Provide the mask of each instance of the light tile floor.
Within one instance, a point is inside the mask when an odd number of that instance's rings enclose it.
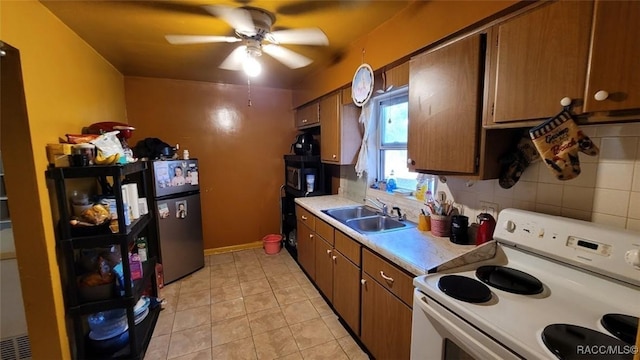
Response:
[[[369,359],[341,324],[337,317],[286,250],[274,255],[268,255],[260,248],[207,256],[205,267],[192,275],[164,287],[159,295],[169,302],[160,315],[144,360],[168,359],[191,360],[252,359]]]

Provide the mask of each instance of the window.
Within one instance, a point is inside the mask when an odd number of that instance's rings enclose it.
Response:
[[[386,179],[390,177],[392,170],[396,179],[397,187],[402,189],[415,190],[417,182],[416,180],[418,173],[410,172],[407,166],[407,146],[408,124],[408,90],[406,87],[392,92],[387,93],[376,98],[376,109],[379,115],[378,131],[378,156],[379,162],[377,175],[379,180]]]

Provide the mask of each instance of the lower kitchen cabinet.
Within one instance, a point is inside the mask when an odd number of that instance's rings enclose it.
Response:
[[[361,340],[367,348],[376,359],[410,359],[412,309],[405,304],[367,274],[363,273],[362,296],[362,319]]]
[[[316,284],[320,290],[331,303],[333,300],[334,273],[333,268],[333,246],[324,239],[318,236],[315,240],[315,245],[316,262],[315,266],[316,270],[316,275],[315,280]]]
[[[362,264],[363,271],[362,282],[362,320],[361,340],[376,359],[409,359],[411,343],[412,297],[413,291],[412,280],[413,276],[408,274],[391,263],[368,250],[364,250]]]
[[[333,257],[334,261],[333,298],[332,303],[334,308],[355,334],[360,335],[360,282],[361,272],[360,267],[350,261],[343,255],[335,249]]]
[[[298,261],[300,265],[310,278],[315,282],[315,241],[313,232],[302,220],[298,219],[297,224],[297,251]],[[298,210],[296,214],[301,214]],[[297,210],[300,207],[296,207]]]

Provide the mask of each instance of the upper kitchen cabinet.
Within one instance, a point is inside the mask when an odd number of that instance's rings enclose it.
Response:
[[[298,128],[304,128],[318,125],[320,121],[319,114],[319,106],[318,102],[314,102],[304,105],[296,109],[295,116],[295,126]]]
[[[491,54],[488,82],[488,98],[485,116],[485,124],[546,118],[553,116],[561,110],[560,100],[566,96],[574,100],[582,100],[585,86],[585,76],[587,72],[588,48],[594,2],[586,1],[560,1],[545,3],[495,26],[490,44],[494,48],[488,49]],[[573,110],[576,114],[582,112],[582,101],[575,101]],[[610,53],[606,56],[616,56]]]
[[[595,6],[592,37],[591,42],[591,53],[585,95],[584,108],[585,112],[592,112],[640,109],[640,36],[640,1],[596,1]]]
[[[389,69],[384,72],[384,90],[388,89],[391,85],[394,88],[398,88],[409,84],[409,63],[408,61],[396,66]]]
[[[355,164],[357,152],[360,147],[361,141],[361,135],[360,128],[358,124],[359,110],[355,105],[351,103],[343,104],[341,91],[337,91],[322,98],[319,103],[319,107],[321,131],[321,161],[327,163],[341,165]]]
[[[484,34],[475,34],[419,55],[410,59],[408,145],[408,163],[410,168],[420,171],[430,171],[436,173],[474,174],[477,170],[480,121],[481,78],[484,61]]]

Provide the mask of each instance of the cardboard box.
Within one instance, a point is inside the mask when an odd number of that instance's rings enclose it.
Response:
[[[73,150],[73,144],[47,144],[46,148],[47,150],[47,156],[49,164],[51,164],[57,167],[66,167],[70,166],[69,159],[68,155],[71,155]]]

